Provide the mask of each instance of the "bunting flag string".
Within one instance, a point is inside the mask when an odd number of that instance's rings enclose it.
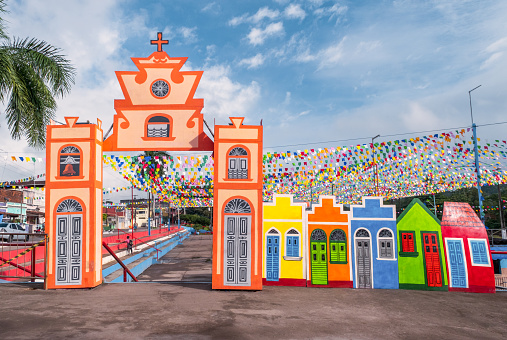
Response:
[[[266,152],[263,156],[263,197],[265,201],[271,200],[274,193],[293,194],[298,199],[306,201],[316,201],[319,195],[335,195],[341,203],[351,203],[360,202],[362,196],[378,194],[388,199],[436,193],[475,186],[476,182],[473,137],[470,128],[419,137],[375,143],[318,149],[310,149],[280,152]],[[193,204],[211,204],[213,192],[213,159],[209,156],[177,156],[159,157],[139,156],[135,157],[104,155],[104,162],[120,173],[138,189],[151,192],[176,206],[189,206]],[[481,176],[481,185],[503,184],[507,183],[506,161],[507,157],[507,141],[482,142],[478,137],[478,148]]]
[[[319,195],[335,195],[340,203],[359,203],[362,196],[375,195],[390,199],[431,194],[475,186],[477,180],[475,167],[473,134],[470,128],[418,137],[364,144],[292,151],[267,151],[262,156],[263,180],[263,199],[268,202],[275,193],[294,195],[297,200],[316,201]],[[166,156],[162,157],[103,155],[103,161],[130,182],[131,186],[108,188],[103,188],[103,194],[125,191],[134,188],[151,193],[175,207],[212,206],[213,193],[214,161],[210,155]],[[488,141],[477,138],[482,185],[507,184],[507,142],[503,140]],[[34,178],[0,183],[0,186],[13,186]]]

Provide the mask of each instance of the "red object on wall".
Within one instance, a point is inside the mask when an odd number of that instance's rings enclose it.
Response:
[[[485,227],[468,203],[446,202],[445,201],[441,226],[446,262],[446,266],[449,277],[449,291],[477,292],[478,293],[495,293],[495,286],[494,271],[487,233]],[[475,252],[471,249],[477,245],[482,246],[482,252]]]

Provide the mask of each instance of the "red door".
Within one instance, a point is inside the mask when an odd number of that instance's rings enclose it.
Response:
[[[426,266],[426,270],[427,282],[429,287],[442,287],[442,279],[440,259],[439,248],[438,243],[437,234],[431,233],[423,233],[423,243],[425,260]]]

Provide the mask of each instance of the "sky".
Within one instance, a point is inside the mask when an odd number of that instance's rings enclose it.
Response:
[[[187,57],[186,70],[204,70],[195,98],[204,98],[204,118],[210,124],[228,124],[228,116],[245,116],[245,124],[264,124],[264,151],[280,151],[353,145],[370,142],[373,136],[380,135],[376,141],[385,141],[452,129],[471,125],[469,90],[482,85],[472,92],[473,115],[481,138],[507,140],[506,124],[479,126],[507,121],[507,0],[368,1],[303,0],[211,1],[96,0],[78,1],[48,0],[7,0],[7,13],[3,15],[10,36],[42,39],[61,49],[77,70],[76,82],[70,94],[59,100],[56,120],[63,121],[65,116],[79,116],[81,121],[101,119],[105,130],[113,123],[113,100],[123,98],[114,71],[137,69],[129,58],[149,56],[157,48],[149,43],[159,31],[171,42],[163,48],[171,57]],[[0,113],[1,155],[45,157],[45,151],[30,149],[24,141],[14,141],[9,138],[5,116]],[[43,163],[17,165],[0,158],[0,182],[45,172]],[[110,169],[104,168],[105,187],[128,185]]]

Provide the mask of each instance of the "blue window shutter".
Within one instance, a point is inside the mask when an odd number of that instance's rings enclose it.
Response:
[[[299,257],[299,241],[298,243],[299,236],[287,236],[286,252],[286,256],[293,257]]]
[[[466,274],[464,259],[462,246],[460,241],[456,240],[448,240],[448,245],[450,264],[450,268],[452,279],[452,287],[466,288],[466,282],[467,272]]]
[[[470,241],[472,253],[472,256],[474,264],[487,265],[488,265],[489,261],[488,260],[488,254],[485,242],[484,240],[472,240],[474,241]]]

